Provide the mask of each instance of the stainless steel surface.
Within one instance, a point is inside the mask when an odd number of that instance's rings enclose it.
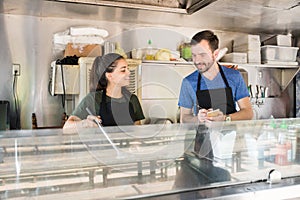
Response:
[[[280,118],[293,117],[294,113],[293,111],[295,107],[294,102],[295,95],[294,94],[294,87],[292,83],[293,79],[300,70],[299,66],[277,66],[271,65],[249,64],[238,64],[239,69],[247,70],[248,76],[248,86],[252,85],[252,95],[251,102],[253,106],[254,112],[254,119],[268,119],[271,117]],[[261,87],[268,88],[267,92],[267,96],[261,98],[261,94],[256,98],[256,86]],[[276,107],[276,109],[273,108]]]
[[[151,200],[158,200],[181,199],[195,199],[218,200],[246,200],[250,199],[261,200],[265,199],[288,200],[298,200],[299,198],[300,180],[297,176],[296,178],[293,177],[282,180],[280,184],[274,184],[270,185],[265,183],[265,181],[261,181],[250,183],[238,184],[234,184],[229,186],[225,184],[222,186],[213,187],[215,186],[197,188],[190,192],[185,190],[183,193],[187,194],[188,198],[182,198],[181,194],[175,194],[179,192],[171,192],[163,195],[159,194],[149,195],[140,195],[127,199],[151,198]]]
[[[99,6],[105,6],[123,8],[136,9],[147,10],[164,12],[181,13],[186,13],[185,9],[181,8],[179,4],[176,0],[167,0],[163,1],[149,0],[99,0],[95,1],[89,0],[47,0],[49,1],[53,1],[71,3],[87,4]]]
[[[149,4],[154,3],[157,5],[147,5],[146,3],[140,4],[141,0],[127,1],[115,1],[67,0],[56,1],[36,0],[1,0],[1,13],[54,17],[62,17],[99,20],[105,20],[132,23],[155,24],[192,27],[199,28],[205,28],[229,31],[252,33],[283,34],[291,33],[294,35],[299,35],[300,20],[299,16],[300,10],[298,0],[287,0],[281,1],[273,0],[269,1],[257,0],[241,0],[237,1],[231,0],[213,1],[207,0],[195,1],[180,1],[186,9],[191,9],[197,3],[201,4],[207,2],[213,2],[201,9],[190,15],[181,14],[180,8],[170,8],[163,4],[164,1],[149,1]],[[168,1],[176,4],[176,1]]]

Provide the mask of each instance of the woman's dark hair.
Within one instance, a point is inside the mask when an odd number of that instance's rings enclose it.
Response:
[[[106,67],[105,71],[102,74],[99,80],[98,81],[96,89],[96,91],[102,90],[106,89],[108,82],[106,76],[106,72],[110,73],[113,72],[116,66],[118,61],[121,59],[123,59],[123,57],[121,57],[119,58],[113,62],[110,66]]]
[[[107,86],[107,79],[105,74],[106,72],[110,73],[113,72],[119,60],[124,59],[121,55],[113,53],[111,53],[103,56],[99,56],[95,58],[92,68],[90,72],[90,79],[89,84],[90,92],[96,91],[105,90]]]
[[[203,40],[207,40],[212,51],[213,52],[217,49],[219,48],[219,40],[217,36],[213,32],[209,30],[207,30],[199,32],[193,36],[191,41],[191,45],[195,45],[202,41]]]

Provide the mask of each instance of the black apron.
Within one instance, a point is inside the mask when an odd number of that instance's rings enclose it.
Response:
[[[125,94],[124,97],[127,101],[120,103],[121,102],[116,102],[112,99],[110,102],[106,102],[106,91],[103,91],[102,96],[102,100],[100,106],[99,114],[101,118],[103,127],[104,126],[108,126],[125,125],[133,125],[135,121],[134,109],[132,104],[130,101],[130,96],[128,99]]]
[[[232,90],[229,86],[228,82],[220,65],[219,68],[223,80],[226,86],[225,88],[212,89],[208,90],[200,90],[201,86],[201,73],[199,73],[198,78],[196,96],[197,94],[197,99],[200,109],[203,108],[207,109],[211,108],[215,109],[219,109],[226,115],[237,112],[235,108],[235,104],[233,100],[232,91]]]

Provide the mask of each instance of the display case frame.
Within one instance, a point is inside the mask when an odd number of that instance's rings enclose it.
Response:
[[[187,195],[193,199],[210,198],[230,198],[235,196],[248,197],[258,197],[262,194],[275,194],[283,188],[292,190],[285,196],[291,198],[300,197],[294,190],[299,187],[300,170],[300,119],[296,118],[282,119],[256,120],[229,122],[217,122],[201,124],[163,124],[132,126],[106,127],[103,129],[119,150],[119,153],[113,148],[101,130],[97,128],[85,129],[78,128],[76,134],[63,134],[63,129],[20,130],[0,131],[0,137],[1,157],[3,161],[0,165],[0,199],[25,198],[45,199],[49,198],[62,199],[74,198],[83,199],[134,199],[182,199]],[[270,172],[275,171],[280,173],[280,178],[270,180]],[[223,172],[224,178],[219,177]]]

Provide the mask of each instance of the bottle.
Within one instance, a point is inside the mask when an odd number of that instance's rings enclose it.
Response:
[[[145,60],[154,60],[154,54],[152,44],[152,42],[149,38],[148,43],[148,44],[145,55]]]
[[[32,113],[32,129],[37,129],[37,121],[36,114],[34,113]]]
[[[288,134],[287,125],[285,121],[282,121],[278,129],[276,130],[279,132],[278,137],[278,144],[276,144],[276,149],[277,153],[275,157],[275,163],[281,165],[287,165],[291,160],[291,142],[287,136],[288,136]]]
[[[137,59],[137,51],[134,47],[131,51],[131,58],[133,59]]]

